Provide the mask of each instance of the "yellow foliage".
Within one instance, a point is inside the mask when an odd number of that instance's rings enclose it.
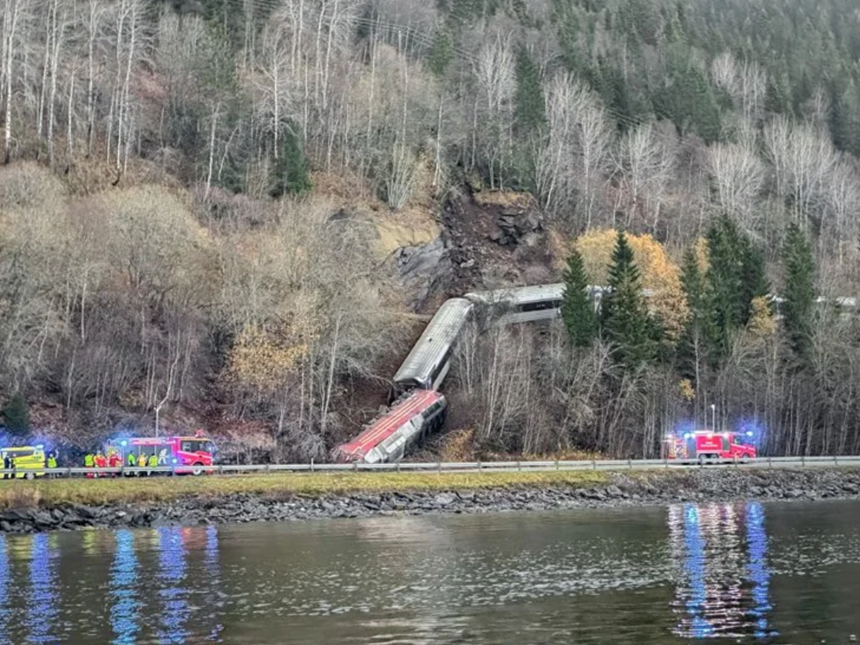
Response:
[[[669,339],[674,341],[678,339],[689,316],[689,311],[680,280],[680,269],[667,255],[662,245],[649,234],[639,235],[628,233],[627,238],[634,253],[635,262],[641,274],[643,288],[651,290],[653,294],[649,299],[649,306],[661,320]],[[602,285],[607,284],[612,253],[617,240],[617,232],[611,228],[591,231],[579,237],[575,244],[582,256],[589,279],[595,284]]]
[[[702,237],[699,237],[694,244],[694,251],[696,255],[699,270],[702,275],[705,275],[708,271],[710,265],[709,258],[709,250],[706,239]]]
[[[230,352],[227,373],[229,378],[241,386],[263,393],[273,393],[283,388],[291,375],[296,373],[312,350],[315,341],[319,338],[320,325],[309,303],[299,300],[295,309],[286,319],[266,326],[247,324],[238,336]]]
[[[776,324],[767,299],[768,298],[759,296],[753,299],[751,303],[751,313],[747,328],[751,334],[756,337],[761,338],[771,337],[776,331]]]
[[[509,208],[520,208],[524,209],[528,208],[534,204],[534,199],[530,193],[510,191],[486,190],[474,193],[474,202],[480,206],[497,206]]]
[[[440,452],[440,459],[445,462],[462,462],[474,460],[475,434],[475,428],[462,428],[448,433],[443,437],[442,446]]]
[[[682,379],[679,384],[679,390],[682,397],[688,402],[692,401],[695,397],[695,390],[690,380],[688,379]]]

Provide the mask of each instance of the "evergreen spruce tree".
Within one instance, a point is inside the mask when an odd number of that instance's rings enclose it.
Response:
[[[453,43],[451,35],[447,29],[441,27],[436,29],[428,60],[428,67],[434,74],[440,77],[444,76],[454,58]]]
[[[682,286],[690,313],[678,346],[678,359],[682,375],[692,380],[697,387],[702,365],[709,360],[709,341],[714,338],[713,319],[713,301],[710,292],[706,273],[701,270],[695,248],[690,248],[685,255],[681,278]]]
[[[280,154],[273,164],[272,169],[272,183],[271,196],[276,198],[288,194],[300,194],[308,191],[312,188],[307,161],[304,155],[296,135],[288,130],[283,135]]]
[[[525,47],[520,47],[518,52],[515,71],[516,75],[515,116],[517,132],[526,137],[539,136],[546,123],[546,107],[539,70]]]
[[[727,355],[732,333],[741,328],[749,321],[753,299],[767,295],[771,288],[766,276],[764,254],[728,216],[723,215],[709,229],[706,235],[708,244],[710,264],[707,281],[712,299],[712,333],[711,348],[716,358]]]
[[[742,288],[738,305],[739,310],[738,314],[741,325],[745,325],[749,322],[752,311],[751,306],[754,299],[768,296],[771,286],[766,273],[766,263],[763,251],[747,237],[741,233],[741,237],[738,243],[742,251],[742,270],[741,274]]]
[[[592,301],[588,292],[588,280],[581,254],[575,248],[567,259],[567,267],[563,275],[564,289],[561,311],[561,315],[572,344],[577,347],[586,347],[591,345],[597,332],[597,319]]]
[[[655,358],[658,346],[655,340],[655,326],[650,318],[644,298],[639,271],[635,263],[632,249],[629,245],[623,232],[619,230],[617,241],[613,252],[608,283],[610,290],[603,298],[601,314],[603,336],[612,345],[616,360],[628,369],[635,369]]]
[[[18,437],[24,437],[30,432],[29,409],[26,400],[19,394],[14,394],[7,402],[0,412],[7,432],[11,435]]]
[[[782,251],[782,259],[785,276],[785,283],[782,296],[784,300],[782,307],[784,328],[792,349],[800,358],[807,358],[810,350],[814,321],[816,295],[815,290],[815,277],[816,269],[812,246],[806,236],[797,224],[791,223],[788,228]]]

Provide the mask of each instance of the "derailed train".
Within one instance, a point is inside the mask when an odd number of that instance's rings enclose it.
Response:
[[[447,300],[433,317],[394,376],[393,385],[400,398],[390,411],[368,426],[353,440],[336,448],[332,456],[338,461],[376,463],[400,460],[409,447],[443,424],[447,410],[447,400],[437,391],[449,372],[456,343],[464,327],[473,319],[485,323],[508,324],[551,320],[559,316],[564,288],[563,282],[470,293]],[[857,309],[857,298],[835,298],[832,303],[841,311]],[[598,308],[606,287],[594,286],[588,289],[594,306]],[[772,295],[771,301],[778,316],[783,299]],[[822,306],[829,301],[819,296],[817,303]],[[653,294],[647,288],[643,292],[646,298]]]
[[[336,448],[333,456],[339,461],[363,461],[367,463],[394,461],[402,457],[406,449],[419,440],[427,433],[443,424],[448,402],[437,391],[449,372],[456,342],[465,326],[479,315],[483,321],[493,320],[503,324],[549,320],[559,316],[564,284],[551,284],[471,293],[447,300],[438,310],[394,376],[393,383],[395,390],[402,398],[389,412],[371,424],[355,439]]]

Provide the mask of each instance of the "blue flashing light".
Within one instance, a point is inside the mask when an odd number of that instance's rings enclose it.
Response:
[[[685,440],[690,439],[693,435],[690,433],[685,433],[683,436],[683,437]]]
[[[121,446],[123,447],[127,446],[127,442],[126,440],[122,440],[120,443]]]
[[[174,458],[172,461],[173,464],[177,464],[178,462],[178,460]]]
[[[755,434],[751,431],[749,431],[745,434],[749,437],[755,436],[753,435]]]
[[[42,450],[44,449],[44,445],[42,444],[40,444],[35,446],[35,448],[38,450]]]

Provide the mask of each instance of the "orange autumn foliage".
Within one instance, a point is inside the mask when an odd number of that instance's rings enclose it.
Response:
[[[660,318],[668,338],[672,341],[677,341],[690,314],[681,284],[679,268],[668,256],[663,246],[649,234],[641,235],[627,233],[627,239],[634,253],[634,259],[641,275],[643,288],[651,290],[653,294],[648,301],[653,312]],[[605,285],[608,281],[608,273],[613,250],[617,239],[617,232],[613,229],[594,230],[579,237],[574,244],[582,255],[589,278],[594,284]]]

